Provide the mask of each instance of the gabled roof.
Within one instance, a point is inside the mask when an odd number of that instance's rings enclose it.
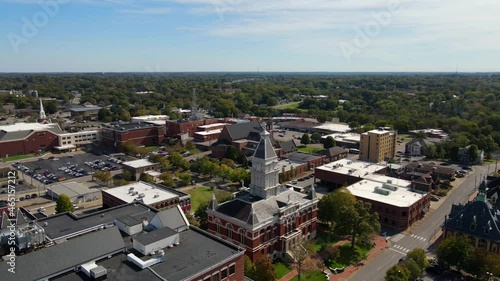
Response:
[[[260,126],[258,122],[254,121],[251,122],[243,123],[228,125],[225,126],[226,131],[227,130],[233,141],[236,140],[247,138],[251,133],[256,133],[257,135],[262,131],[262,127]]]
[[[159,220],[163,227],[167,227],[174,230],[180,229],[188,225],[188,223],[184,216],[182,211],[179,206],[175,206],[159,212],[154,216],[159,218]]]
[[[288,141],[287,141],[279,143],[279,145],[282,149],[283,152],[286,153],[292,152],[297,150],[297,146],[296,146],[294,141],[292,140]]]
[[[425,139],[421,138],[416,138],[405,144],[408,146],[415,145],[413,144],[418,144],[423,147],[428,146],[433,144],[433,143]]]
[[[453,205],[449,217],[444,224],[444,228],[481,238],[496,242],[500,242],[500,211],[484,199],[484,194],[480,194],[475,200],[464,205]]]
[[[327,155],[330,156],[335,156],[344,153],[348,153],[348,150],[338,146],[334,146],[336,147],[332,147],[327,150]]]

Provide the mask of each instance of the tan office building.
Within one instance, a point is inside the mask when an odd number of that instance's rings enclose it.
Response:
[[[367,161],[377,163],[381,162],[385,160],[390,159],[394,157],[396,152],[397,135],[397,131],[392,131],[380,129],[369,131],[361,134],[360,150],[360,154],[359,159],[363,161]]]

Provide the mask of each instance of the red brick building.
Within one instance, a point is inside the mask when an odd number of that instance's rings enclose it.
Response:
[[[113,123],[108,126],[102,126],[102,143],[105,147],[112,148],[117,151],[122,152],[123,150],[123,143],[129,141],[141,146],[158,146],[165,140],[165,126],[148,123],[138,122],[133,122],[129,123]]]
[[[278,176],[280,171],[277,167],[277,156],[272,145],[268,132],[264,130],[260,133],[261,138],[253,156],[251,172],[252,172],[251,181],[248,192],[244,192],[234,199],[219,205],[214,196],[208,207],[208,231],[213,234],[246,249],[246,254],[254,261],[262,255],[268,255],[273,259],[286,257],[290,250],[304,241],[315,237],[317,225],[317,205],[318,201],[314,188],[306,195],[287,188],[279,184]]]
[[[12,156],[37,153],[41,151],[49,151],[59,144],[58,134],[64,133],[63,132],[58,124],[23,123],[15,123],[17,124],[0,126],[0,157]]]
[[[412,183],[405,180],[395,179],[383,176],[376,176],[372,179],[364,179],[346,188],[358,199],[371,204],[371,211],[378,213],[381,224],[390,227],[403,230],[408,228],[414,223],[423,218],[425,214],[429,211],[430,205],[430,193],[429,193],[408,188]]]
[[[221,133],[223,128],[228,124],[226,123],[215,123],[211,124],[198,126],[197,130],[194,134],[194,140],[198,142],[216,141],[219,137]]]
[[[183,135],[187,135],[190,137],[194,137],[195,133],[199,130],[198,127],[200,126],[213,124],[220,122],[216,119],[204,119],[198,120],[182,119],[177,120],[166,120],[166,136],[172,138],[179,138]]]

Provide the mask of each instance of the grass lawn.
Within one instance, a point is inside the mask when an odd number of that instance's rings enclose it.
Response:
[[[199,149],[195,148],[191,149],[188,151],[192,154],[191,155],[202,153],[201,152]]]
[[[231,194],[229,192],[217,189],[212,190],[208,187],[198,187],[194,189],[193,189],[187,192],[191,195],[191,209],[193,212],[203,203],[208,202],[212,199],[212,195],[215,191],[216,197],[218,199],[225,196],[230,196]]]
[[[145,147],[145,150],[148,152],[150,152],[158,149],[160,147],[158,146],[147,146],[149,147]]]
[[[39,155],[32,154],[20,155],[18,155],[5,158],[1,159],[5,162],[10,161],[15,161],[23,159],[31,158],[36,157],[43,157],[46,153]]]
[[[323,148],[322,148],[311,146],[299,146],[298,151],[305,153],[309,153],[313,152],[311,153],[317,152],[325,149]]]
[[[370,247],[362,247],[356,244],[354,248],[355,249],[351,249],[351,243],[347,243],[342,246],[339,247],[340,253],[340,255],[338,259],[332,262],[329,266],[333,268],[337,268],[346,267],[356,262],[360,259],[362,258],[366,258],[367,254],[367,252],[372,248]]]
[[[325,281],[326,279],[324,273],[321,271],[314,271],[310,272],[302,272],[301,277],[301,281]],[[298,280],[298,276],[295,276],[295,277],[290,280],[292,281],[296,281]]]
[[[301,102],[297,102],[293,103],[290,103],[277,105],[272,108],[279,109],[295,109],[299,107],[300,103]]]
[[[325,247],[335,244],[338,240],[336,236],[323,231],[318,231],[316,237],[313,241],[314,242],[314,246],[313,246],[315,251],[318,252],[320,251]]]
[[[291,269],[287,267],[283,263],[279,262],[274,265],[275,275],[276,273],[276,278],[279,279],[283,277],[290,272],[291,272]]]

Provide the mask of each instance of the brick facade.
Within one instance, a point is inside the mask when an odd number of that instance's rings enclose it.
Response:
[[[123,143],[130,141],[140,146],[157,146],[161,144],[164,140],[165,136],[165,126],[151,126],[149,127],[142,127],[134,129],[126,130],[118,130],[114,128],[103,127],[102,132],[102,143],[105,147],[112,148],[119,152],[123,152]]]
[[[222,216],[218,217],[208,215],[208,231],[212,234],[218,236],[227,241],[245,248],[246,254],[252,261],[256,261],[262,255],[270,255],[273,259],[278,258],[283,258],[287,250],[296,245],[300,244],[302,241],[314,238],[316,234],[317,224],[317,203],[309,207],[292,214],[278,214],[279,221],[253,230],[246,225],[231,218]]]
[[[419,220],[423,218],[430,207],[430,199],[431,195],[428,193],[415,203],[408,207],[400,207],[384,203],[384,202],[375,201],[364,198],[356,198],[359,200],[370,203],[372,207],[370,211],[378,213],[381,225],[382,225],[398,229],[406,229]]]
[[[47,131],[37,131],[30,134],[29,136],[22,140],[7,141],[0,143],[0,157],[12,156],[19,155],[32,154],[36,153],[40,151],[51,151],[54,147],[59,145],[58,135],[50,131],[46,130]]]

